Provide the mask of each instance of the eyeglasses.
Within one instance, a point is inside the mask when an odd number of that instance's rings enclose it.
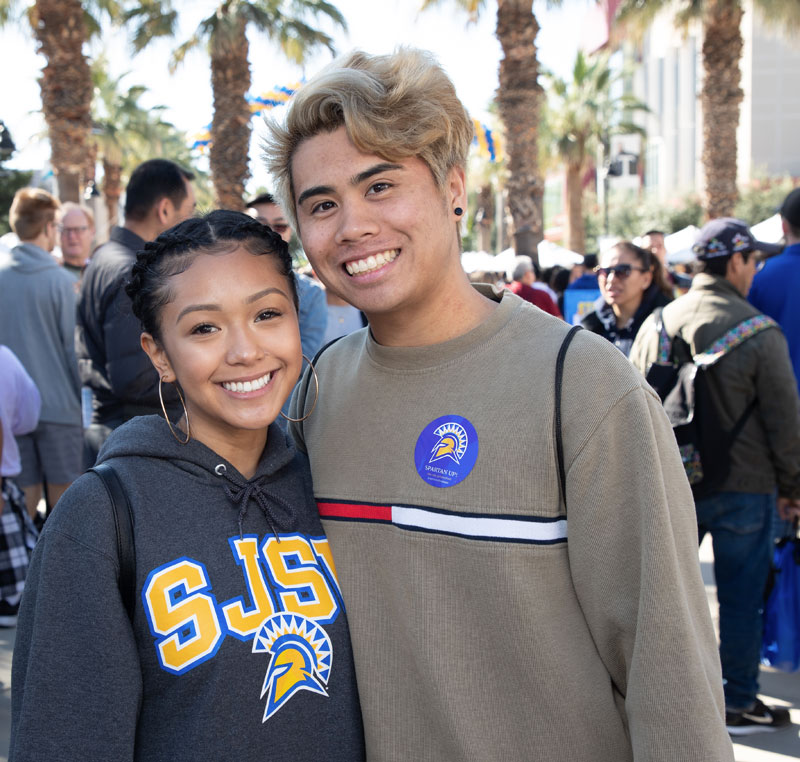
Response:
[[[612,274],[617,278],[622,279],[627,279],[634,270],[641,272],[648,272],[647,268],[637,267],[627,263],[625,264],[620,264],[607,267],[598,267],[594,268],[594,272],[600,277],[607,278]]]
[[[57,228],[60,233],[69,235],[70,233],[81,234],[85,232],[89,229],[88,226],[66,227],[62,225],[58,225]]]

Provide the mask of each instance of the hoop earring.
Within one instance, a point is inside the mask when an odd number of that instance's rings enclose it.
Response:
[[[305,359],[312,371],[316,392],[314,402],[311,407],[311,408],[307,414],[300,418],[293,418],[286,416],[281,410],[280,414],[284,419],[290,422],[301,422],[307,419],[313,413],[319,397],[319,382],[317,373],[312,362],[304,355],[301,356]]]
[[[188,414],[183,396],[177,383],[175,383],[175,388],[183,408],[183,416],[186,420],[187,428],[185,440],[180,438],[176,432],[174,427],[169,418],[163,398],[162,390],[162,386],[165,376],[161,376],[159,380],[158,392],[161,405],[164,416],[170,430],[174,438],[182,445],[188,444],[191,438],[190,426]]]

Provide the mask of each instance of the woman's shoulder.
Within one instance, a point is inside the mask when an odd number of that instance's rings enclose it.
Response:
[[[83,546],[101,553],[107,553],[111,550],[110,542],[115,540],[114,520],[110,498],[99,476],[89,470],[77,479],[62,496],[47,519],[43,530],[44,534],[57,534]]]

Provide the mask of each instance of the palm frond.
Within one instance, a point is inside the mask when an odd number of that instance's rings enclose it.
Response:
[[[197,31],[191,38],[180,45],[173,52],[170,58],[169,67],[170,72],[174,73],[178,67],[182,63],[189,52],[197,47],[202,43],[202,39]]]

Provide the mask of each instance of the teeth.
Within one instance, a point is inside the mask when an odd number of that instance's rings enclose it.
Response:
[[[379,253],[376,255],[371,255],[365,259],[358,260],[346,263],[345,268],[350,275],[355,275],[374,270],[391,262],[398,256],[398,250],[394,249]]]
[[[245,393],[258,390],[268,384],[271,379],[271,373],[268,373],[260,378],[252,381],[240,382],[223,382],[222,385],[226,390],[241,393]]]

